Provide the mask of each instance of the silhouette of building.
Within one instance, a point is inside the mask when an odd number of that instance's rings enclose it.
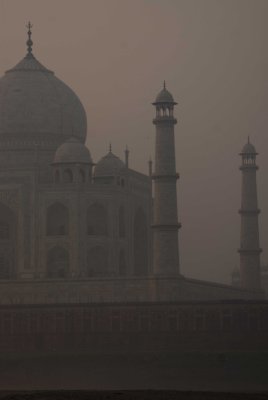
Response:
[[[32,52],[31,27],[29,24],[27,55],[0,79],[0,333],[0,347],[2,352],[43,349],[49,351],[72,349],[96,351],[180,351],[184,349],[232,349],[239,343],[241,349],[267,345],[268,308],[259,285],[259,253],[256,186],[255,148],[249,143],[242,150],[243,195],[241,211],[241,259],[242,287],[189,279],[181,275],[179,266],[178,221],[176,182],[178,178],[175,163],[174,128],[177,121],[174,116],[175,101],[165,85],[154,101],[156,115],[153,121],[156,129],[155,164],[150,161],[148,176],[133,170],[129,165],[129,152],[126,148],[124,162],[113,153],[111,146],[107,154],[94,164],[89,150],[85,145],[87,126],[85,111],[76,94],[35,58]],[[252,339],[253,325],[258,327],[258,340]],[[152,181],[154,185],[154,198],[152,198]],[[241,328],[245,334],[240,338]]]
[[[86,113],[76,94],[35,58],[32,52],[31,27],[29,26],[26,56],[0,79],[0,242],[0,303],[43,304],[47,303],[153,301],[245,299],[261,297],[258,278],[259,247],[258,242],[255,149],[249,142],[242,151],[243,188],[241,250],[241,270],[243,274],[243,288],[185,278],[180,274],[179,263],[177,194],[176,187],[177,175],[175,163],[174,128],[177,121],[174,116],[175,101],[165,85],[154,101],[156,115],[153,121],[156,128],[155,160],[154,171],[150,161],[148,176],[129,168],[129,151],[126,149],[124,162],[113,153],[111,147],[106,155],[94,165],[89,149],[85,145],[87,129]],[[154,199],[152,199],[152,179],[154,184]]]

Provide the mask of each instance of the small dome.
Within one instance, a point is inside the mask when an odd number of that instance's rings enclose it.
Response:
[[[94,174],[96,177],[105,176],[113,176],[118,175],[124,168],[125,170],[125,166],[124,162],[110,151],[109,152],[109,153],[102,158],[101,159],[96,165]]]
[[[257,154],[255,147],[249,142],[249,138],[248,141],[244,146],[241,153],[242,155],[245,154]]]
[[[158,94],[154,103],[153,103],[154,105],[160,103],[167,103],[178,104],[174,102],[174,99],[171,93],[166,89],[166,85],[164,81],[164,86],[163,88]]]
[[[54,159],[54,163],[56,164],[61,163],[81,163],[92,164],[92,161],[90,153],[87,147],[76,138],[72,137],[67,141],[57,148]]]

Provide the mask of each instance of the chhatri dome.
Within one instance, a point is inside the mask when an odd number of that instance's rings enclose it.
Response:
[[[86,114],[82,104],[76,94],[63,82],[55,76],[53,72],[42,65],[35,57],[32,52],[31,28],[32,26],[29,22],[28,27],[28,39],[27,43],[28,49],[26,56],[16,65],[7,71],[4,76],[0,78],[0,145],[8,142],[15,143],[21,146],[26,145],[32,145],[46,147],[49,143],[52,148],[57,148],[59,144],[65,141],[71,136],[75,137],[82,142],[85,142],[87,127]]]
[[[111,145],[110,144],[110,149],[108,153],[96,164],[94,174],[97,177],[115,176],[120,174],[126,167],[123,161],[118,157],[112,153]]]
[[[175,105],[176,104],[172,95],[166,88],[166,82],[164,81],[163,89],[159,92],[154,103],[153,104],[155,105],[161,103],[170,103]]]
[[[256,149],[255,148],[250,142],[249,138],[248,136],[248,141],[244,146],[242,150],[241,155],[248,155],[246,154],[251,155],[249,154],[253,155],[257,155]]]
[[[67,164],[72,163],[93,164],[89,149],[75,137],[72,137],[69,139],[61,145],[60,145],[55,154],[54,159],[54,164]]]

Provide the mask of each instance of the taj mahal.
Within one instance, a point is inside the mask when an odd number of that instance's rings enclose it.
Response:
[[[155,160],[149,163],[148,176],[129,168],[129,152],[126,148],[124,161],[112,152],[112,147],[96,164],[85,144],[87,132],[87,119],[85,111],[77,95],[50,70],[41,64],[32,53],[31,25],[28,26],[27,55],[13,67],[6,71],[0,82],[0,304],[52,304],[152,302],[168,302],[186,300],[199,300],[206,301],[262,298],[263,294],[260,288],[260,256],[256,178],[256,150],[249,141],[242,149],[242,201],[241,206],[240,287],[185,278],[180,272],[178,232],[180,228],[177,209],[177,182],[179,175],[176,170],[174,128],[177,123],[174,98],[165,85],[152,103],[156,111],[153,121],[155,128]]]

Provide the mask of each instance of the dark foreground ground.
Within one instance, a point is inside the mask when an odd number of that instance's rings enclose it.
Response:
[[[53,392],[45,391],[43,392],[18,392],[8,393],[0,392],[0,399],[3,400],[61,400],[134,400],[171,400],[175,399],[182,400],[255,400],[264,400],[268,399],[268,393],[253,393],[249,394],[241,393],[226,393],[204,392],[189,392],[167,391],[102,391],[98,392],[90,391],[59,391]]]
[[[29,393],[18,396],[14,393],[8,397],[3,391],[17,390],[27,391],[46,390],[69,391],[73,390],[92,391],[121,391],[144,390],[148,392],[130,392],[110,393],[77,392],[70,397],[69,392],[58,392],[56,399],[118,399],[177,399],[212,399],[216,398],[223,399],[251,399],[268,398],[265,394],[261,397],[239,397],[238,393],[268,393],[268,354],[190,354],[173,355],[121,356],[68,355],[28,357],[0,357],[0,400],[4,395],[9,399],[48,399],[48,393],[35,397]],[[152,392],[149,390],[164,391],[182,391],[237,392],[235,397],[192,393],[180,393],[170,392],[166,395],[161,392]]]

